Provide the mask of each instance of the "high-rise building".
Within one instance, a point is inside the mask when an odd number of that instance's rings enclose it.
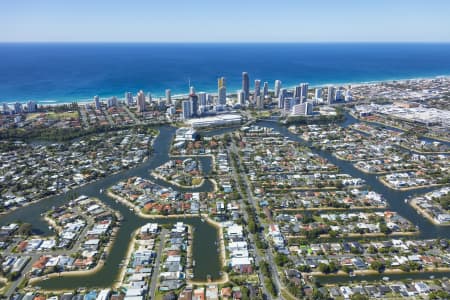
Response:
[[[334,87],[332,86],[328,86],[327,97],[327,102],[328,104],[332,104],[334,99]]]
[[[347,89],[345,95],[345,101],[351,101],[353,100],[352,93],[350,89]]]
[[[343,94],[343,90],[342,89],[338,89],[335,91],[334,100],[336,101],[340,101],[344,98]]]
[[[220,105],[226,105],[226,86],[225,79],[224,77],[220,77],[219,79],[218,77],[218,99],[217,103]]]
[[[96,110],[100,110],[101,108],[101,103],[98,95],[97,95],[95,96],[94,97],[94,102],[95,108]]]
[[[3,103],[3,114],[8,114],[10,113],[10,109],[8,104],[7,103]]]
[[[213,96],[211,94],[207,94],[206,97],[207,101],[207,105],[212,105],[213,103]]]
[[[291,110],[291,114],[297,116],[305,116],[312,115],[313,110],[313,106],[311,103],[307,102],[302,102],[304,103],[297,104],[293,106]]]
[[[27,111],[28,113],[32,113],[37,111],[37,103],[34,101],[31,100],[27,102]]]
[[[264,96],[262,95],[260,95],[256,97],[256,108],[259,109],[263,109],[264,107]]]
[[[191,95],[195,94],[195,90],[194,86],[190,86],[189,91],[189,95]]]
[[[245,106],[245,100],[246,102],[245,95],[245,94],[243,90],[238,90],[237,93],[238,102],[241,106]]]
[[[22,104],[18,102],[17,101],[14,105],[14,113],[17,114],[22,113]]]
[[[112,97],[107,100],[107,106],[108,108],[117,106],[117,98],[114,96]]]
[[[301,83],[300,86],[300,94],[299,99],[300,97],[300,103],[302,103],[306,101],[308,97],[308,90],[309,84],[307,83]]]
[[[168,105],[172,104],[171,94],[171,90],[170,89],[166,89],[165,91],[166,101]]]
[[[244,93],[244,100],[249,100],[249,87],[250,89],[249,82],[249,76],[247,72],[243,72],[242,75],[242,90]]]
[[[293,103],[294,99],[295,98],[289,98],[285,97],[283,101],[283,110],[286,112],[290,111],[290,109]]]
[[[140,112],[144,112],[145,110],[145,95],[143,91],[141,90],[140,90],[137,95],[137,111]]]
[[[182,118],[185,120],[189,119],[191,116],[192,115],[191,110],[191,101],[189,100],[183,100],[182,103]]]
[[[126,92],[125,95],[125,100],[128,106],[129,106],[133,105],[134,101],[133,97],[131,92]]]
[[[264,82],[263,87],[263,96],[266,97],[268,96],[269,92],[269,87],[268,82]]]
[[[322,97],[322,88],[316,88],[315,91],[315,99],[321,99]]]
[[[284,88],[280,90],[278,97],[278,107],[279,109],[283,109],[285,104],[284,101],[286,97],[287,89]]]
[[[255,80],[254,87],[254,102],[256,102],[257,98],[261,93],[261,80]]]
[[[279,96],[280,92],[282,84],[283,83],[279,80],[275,80],[274,91],[274,95],[277,99]]]
[[[198,96],[194,94],[192,94],[189,96],[189,100],[191,107],[191,111],[190,109],[191,116],[198,116],[199,103],[198,102]]]
[[[206,106],[207,104],[207,94],[204,92],[199,92],[198,94],[198,98],[200,106]]]
[[[226,86],[225,77],[222,77],[218,78],[218,89],[219,89]]]

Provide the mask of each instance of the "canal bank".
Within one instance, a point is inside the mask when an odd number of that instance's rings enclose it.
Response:
[[[154,150],[151,157],[138,167],[114,174],[70,191],[69,193],[51,197],[5,215],[0,216],[0,225],[8,224],[19,220],[33,225],[33,233],[46,236],[54,234],[48,227],[48,223],[42,218],[41,214],[53,208],[61,205],[71,200],[71,195],[84,195],[98,198],[111,208],[119,212],[123,218],[114,243],[103,266],[94,274],[80,276],[68,275],[63,277],[51,278],[35,284],[46,290],[71,290],[82,287],[88,288],[99,287],[111,287],[119,275],[120,269],[119,265],[125,257],[131,237],[136,229],[149,222],[155,222],[161,225],[182,222],[192,226],[196,232],[193,242],[193,257],[197,262],[194,268],[194,280],[204,281],[208,276],[213,280],[221,278],[221,262],[217,252],[211,253],[209,249],[215,249],[218,242],[217,229],[208,222],[202,222],[200,217],[181,216],[174,218],[167,218],[163,217],[148,219],[139,217],[127,206],[107,196],[103,191],[120,181],[136,176],[153,180],[163,186],[169,186],[176,190],[198,192],[213,191],[214,185],[210,180],[206,180],[202,186],[194,189],[182,189],[150,177],[150,171],[169,160],[169,148],[176,129],[168,126],[160,126],[160,133],[154,142]],[[205,173],[211,171],[211,159],[207,157],[200,158],[204,167]]]

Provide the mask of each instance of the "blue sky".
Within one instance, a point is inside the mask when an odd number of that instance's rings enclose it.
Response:
[[[11,42],[35,41],[70,42],[80,41],[93,42],[250,42],[340,42],[345,41],[372,42],[376,41],[399,42],[415,41],[430,42],[450,42],[450,1],[446,0],[265,0],[228,0],[224,1],[208,0],[35,0],[1,0],[0,5],[0,42]]]

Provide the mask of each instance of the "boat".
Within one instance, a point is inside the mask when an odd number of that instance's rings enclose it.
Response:
[[[206,221],[202,218],[201,217],[201,222],[205,222]]]
[[[101,190],[98,192],[103,193],[103,189],[99,189]]]
[[[382,277],[382,280],[387,282],[388,280],[389,282],[390,278],[386,276]]]
[[[195,267],[195,260],[193,260],[192,265],[193,266]]]

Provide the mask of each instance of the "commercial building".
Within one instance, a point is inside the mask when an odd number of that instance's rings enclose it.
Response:
[[[192,115],[191,110],[191,102],[188,100],[183,100],[182,103],[182,118],[185,120],[189,119],[191,116]]]
[[[198,95],[198,99],[200,107],[201,106],[206,106],[207,104],[207,94],[204,92],[200,92],[196,95]]]
[[[282,84],[281,80],[275,80],[274,89],[274,95],[277,99],[279,96]]]
[[[224,77],[220,77],[218,80],[218,104],[221,105],[226,105],[226,86],[225,79]]]
[[[143,91],[141,90],[140,90],[137,95],[137,111],[140,112],[144,112],[145,110],[145,95]]]
[[[321,99],[322,97],[322,88],[316,88],[315,91],[315,95],[314,97],[317,101],[317,99]]]
[[[302,102],[304,103],[297,104],[293,106],[291,110],[291,114],[295,116],[305,116],[312,115],[313,111],[313,106],[311,103],[307,102]]]
[[[31,100],[27,102],[27,111],[28,113],[32,113],[37,111],[37,103],[34,101]]]
[[[118,103],[117,98],[114,96],[110,98],[107,101],[107,106],[108,108],[112,107],[116,107]]]
[[[269,89],[268,82],[264,82],[263,87],[263,97],[267,97],[269,93]]]
[[[168,105],[172,104],[171,94],[171,90],[170,89],[166,89],[165,92],[166,102]]]
[[[244,93],[244,100],[249,100],[249,76],[247,72],[243,72],[242,75],[242,90]]]
[[[332,104],[334,99],[334,87],[332,86],[328,86],[327,98],[327,102],[328,104]]]
[[[218,115],[213,117],[209,117],[193,119],[189,120],[188,122],[192,128],[212,127],[217,126],[236,125],[241,124],[242,118],[240,115],[236,114],[224,114],[222,115]]]
[[[254,89],[254,101],[256,101],[258,95],[259,96],[261,93],[261,80],[255,80]]]
[[[238,103],[242,106],[246,105],[245,104],[246,99],[245,98],[245,94],[243,90],[239,90],[237,91],[237,95]]]
[[[194,94],[191,94],[189,97],[190,107],[191,105],[191,111],[190,109],[191,116],[198,116],[199,105],[198,100],[198,96]]]
[[[260,95],[256,97],[256,108],[259,109],[263,109],[264,107],[264,96],[262,95]]]
[[[280,90],[278,97],[278,107],[279,109],[283,109],[285,104],[284,101],[286,97],[287,91],[288,90],[284,88]]]
[[[125,95],[125,100],[128,106],[129,104],[129,106],[133,105],[134,102],[133,97],[131,92],[126,92]]]

